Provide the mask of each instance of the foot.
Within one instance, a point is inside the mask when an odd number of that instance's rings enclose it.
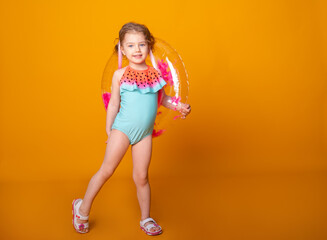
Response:
[[[152,227],[148,230],[151,232],[156,232],[160,230],[160,228],[158,227]],[[154,224],[156,222],[153,221],[151,221],[144,224],[145,227],[150,224]]]
[[[148,217],[140,221],[140,225],[142,230],[148,235],[157,235],[162,233],[162,229],[161,228],[152,218]]]
[[[84,212],[82,208],[80,207],[78,211],[80,215],[84,217],[84,216],[88,216],[89,215],[85,212]],[[89,220],[84,220],[76,219],[76,221],[78,224],[87,223],[88,221]],[[83,232],[87,233],[88,232],[88,228],[85,228],[79,231]]]
[[[88,219],[89,218],[87,213],[84,212],[82,208],[81,210],[82,201],[84,200],[80,199],[74,199],[72,204],[72,208],[73,218],[72,222],[75,230],[80,233],[87,233],[89,229],[88,230],[89,226]]]

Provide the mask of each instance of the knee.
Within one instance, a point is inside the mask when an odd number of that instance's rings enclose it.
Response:
[[[101,178],[105,180],[109,179],[112,175],[113,175],[114,171],[113,169],[108,169],[100,168],[100,170],[98,172]]]
[[[148,182],[148,177],[147,173],[133,173],[133,179],[135,183],[135,185],[139,186],[143,186],[147,184]]]

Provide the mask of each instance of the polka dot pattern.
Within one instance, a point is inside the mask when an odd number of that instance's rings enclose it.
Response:
[[[140,93],[155,92],[161,89],[166,83],[164,79],[161,76],[160,72],[159,72],[151,66],[148,66],[148,69],[144,70],[137,70],[133,69],[129,66],[128,65],[120,81],[120,87],[127,90],[132,91],[136,90],[142,92]]]

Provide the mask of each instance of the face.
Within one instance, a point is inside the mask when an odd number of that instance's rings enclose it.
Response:
[[[140,64],[144,63],[149,51],[148,46],[148,44],[143,33],[139,32],[129,32],[131,33],[126,33],[125,36],[124,40],[122,44],[122,53],[126,56],[128,60],[134,64]]]

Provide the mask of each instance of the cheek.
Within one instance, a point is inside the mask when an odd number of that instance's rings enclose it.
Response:
[[[149,48],[145,48],[144,51],[145,53],[149,53],[150,49]]]

